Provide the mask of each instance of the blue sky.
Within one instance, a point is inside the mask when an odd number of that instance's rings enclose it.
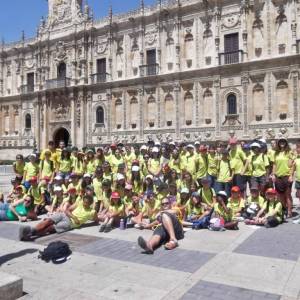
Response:
[[[22,30],[24,30],[26,38],[35,36],[37,27],[42,16],[47,16],[48,5],[47,0],[1,0],[0,19],[0,41],[3,37],[6,42],[15,41],[20,40]],[[140,0],[88,0],[88,4],[93,9],[95,17],[98,19],[108,14],[109,5],[112,5],[114,13],[124,12],[135,9],[139,6]],[[156,0],[144,0],[145,5],[155,4]]]

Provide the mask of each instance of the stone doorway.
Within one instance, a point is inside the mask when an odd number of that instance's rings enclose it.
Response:
[[[66,146],[67,146],[69,142],[70,136],[69,131],[62,127],[58,129],[57,129],[53,135],[53,141],[55,142],[55,146],[58,147],[60,141],[64,141]]]

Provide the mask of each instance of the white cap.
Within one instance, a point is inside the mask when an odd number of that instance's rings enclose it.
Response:
[[[156,141],[155,144],[156,146],[160,146],[162,144],[158,141]]]
[[[195,144],[196,145],[200,145],[200,142],[199,141],[195,141],[194,145]]]
[[[188,194],[189,193],[189,189],[187,188],[182,188],[180,192],[180,193],[184,193]]]
[[[140,170],[139,166],[132,166],[132,171],[134,171],[138,172]]]
[[[265,139],[261,138],[263,139],[259,139],[260,142],[266,144],[267,143]]]
[[[125,179],[125,178],[123,174],[117,173],[116,179],[119,180]]]
[[[153,175],[149,174],[145,177],[147,179],[148,178],[152,180],[153,180]]]
[[[157,152],[158,154],[159,150],[157,147],[153,147],[152,150],[152,152]]]
[[[86,173],[82,176],[85,178],[90,178],[92,176],[90,174]]]
[[[28,156],[31,157],[37,158],[35,157],[37,157],[36,154],[33,153]]]
[[[58,175],[53,178],[56,180],[62,180],[63,178],[59,175]]]
[[[255,142],[250,145],[251,149],[253,147],[261,148],[261,145],[259,143]]]
[[[140,149],[141,150],[147,150],[147,146],[146,145],[142,145]]]
[[[54,188],[54,192],[58,192],[62,191],[62,187],[58,186],[55,186]]]
[[[191,148],[194,149],[194,146],[192,144],[188,144],[187,147],[187,148]]]
[[[174,145],[175,147],[175,143],[176,142],[172,141],[168,143],[171,145]]]
[[[218,195],[227,197],[227,195],[225,191],[220,191],[216,194]]]

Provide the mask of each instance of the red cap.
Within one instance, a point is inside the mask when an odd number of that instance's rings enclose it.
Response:
[[[266,194],[271,194],[276,195],[277,194],[276,190],[272,188],[268,188],[266,191]]]
[[[112,192],[111,197],[112,199],[116,199],[120,198],[120,196],[118,192]]]
[[[237,143],[237,139],[233,137],[234,138],[230,138],[229,141],[229,145],[236,145]]]
[[[68,192],[71,193],[72,192],[76,192],[77,191],[75,187],[70,187],[69,189],[68,187]]]
[[[32,177],[31,177],[29,181],[32,182],[37,182],[37,178],[38,177],[34,176]]]
[[[234,186],[231,188],[231,192],[234,192],[239,193],[240,192],[240,188],[238,186]]]
[[[50,181],[50,177],[48,176],[44,176],[43,179],[44,180],[48,182]]]
[[[110,149],[116,149],[117,147],[118,146],[114,143],[113,144],[112,143],[110,147],[112,148]]]

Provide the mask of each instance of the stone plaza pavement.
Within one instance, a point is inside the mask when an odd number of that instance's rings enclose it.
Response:
[[[180,247],[172,251],[158,249],[153,256],[142,254],[136,242],[138,236],[150,237],[151,232],[134,229],[121,230],[116,229],[109,233],[99,233],[97,226],[91,226],[59,235],[52,235],[38,239],[34,242],[21,242],[17,241],[19,222],[0,222],[0,271],[23,278],[24,296],[20,299],[208,299],[212,300],[241,299],[300,299],[300,226],[290,222],[273,229],[269,229],[240,225],[240,231],[213,232],[206,230],[196,231],[188,230],[184,240],[180,241]],[[38,250],[42,250],[52,240],[61,240],[69,243],[74,253],[66,263],[59,265],[44,262],[38,259]],[[9,187],[3,183],[0,176],[0,187],[4,190]]]

